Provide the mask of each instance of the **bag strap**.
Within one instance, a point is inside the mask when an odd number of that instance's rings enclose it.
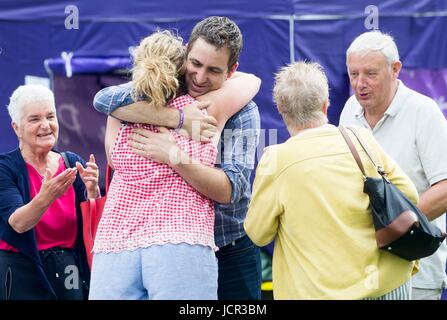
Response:
[[[106,186],[106,195],[108,192],[109,188],[112,178],[112,169],[110,165],[108,164],[107,163],[106,174],[106,183],[105,188]]]
[[[376,162],[373,155],[370,151],[370,149],[366,143],[356,130],[352,127],[347,127],[354,135],[357,139],[365,152],[379,173],[382,172],[383,172],[383,170],[382,166]]]
[[[351,127],[347,127],[354,135],[359,142],[362,148],[368,156],[371,161],[373,164],[376,170],[388,183],[390,182],[387,177],[387,175],[384,169],[381,165],[376,163],[372,154],[369,150],[368,146],[363,139],[355,129]],[[355,155],[353,154],[357,154],[357,156],[361,164],[360,158],[352,142],[343,126],[339,126],[339,129],[348,145],[350,148],[351,152],[354,156],[356,159],[357,164],[359,164]],[[362,164],[361,170],[363,174],[364,178],[366,178],[366,175]],[[351,145],[348,144],[351,143]]]
[[[357,151],[344,126],[339,126],[338,128],[347,144],[356,162],[362,173],[364,179],[366,179],[366,175],[360,156]]]
[[[386,172],[385,172],[383,167],[377,162],[374,159],[373,155],[370,151],[370,149],[363,139],[356,130],[352,127],[347,127],[355,136],[366,153],[370,159],[377,171],[383,178],[389,182],[387,176]]]
[[[94,229],[93,223],[95,223],[93,217],[97,217],[97,208],[95,199],[88,199],[89,203],[90,213],[90,221],[87,223],[91,224],[89,226],[89,236],[92,240],[92,243],[95,237],[96,231],[95,232],[91,231]]]
[[[71,168],[71,166],[67,156],[66,152],[62,152],[60,153],[63,158],[64,162],[66,168]]]

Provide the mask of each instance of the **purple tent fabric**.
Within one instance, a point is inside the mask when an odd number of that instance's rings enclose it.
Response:
[[[108,86],[124,83],[129,80],[125,77],[117,75],[83,74],[77,74],[72,77],[68,78],[63,75],[54,75],[53,82],[53,88],[55,96],[59,123],[59,137],[57,148],[62,151],[67,150],[72,151],[80,155],[87,161],[90,154],[93,153],[100,169],[100,173],[103,178],[100,179],[101,189],[105,190],[105,170],[107,162],[104,150],[104,139],[107,117],[100,113],[93,111],[92,101],[95,94],[101,89]]]
[[[403,69],[400,75],[400,79],[403,80],[406,85],[407,86],[421,93],[434,99],[447,119],[447,69],[429,70],[431,69]]]

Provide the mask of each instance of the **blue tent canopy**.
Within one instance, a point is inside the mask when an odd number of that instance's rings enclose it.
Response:
[[[263,81],[260,93],[255,99],[260,108],[263,129],[277,129],[278,142],[284,141],[288,135],[272,101],[271,96],[274,74],[282,66],[299,59],[315,60],[322,64],[329,77],[331,105],[329,116],[331,122],[337,125],[340,112],[349,94],[349,86],[345,64],[345,50],[354,37],[365,31],[366,9],[372,2],[364,0],[351,3],[341,0],[322,1],[300,0],[228,0],[224,1],[196,0],[184,1],[176,0],[154,1],[132,0],[125,3],[116,0],[78,1],[44,0],[2,0],[0,7],[0,106],[7,105],[9,96],[18,85],[23,84],[25,75],[49,77],[43,62],[49,58],[60,58],[62,52],[73,52],[72,68],[75,73],[93,72],[104,73],[114,69],[116,61],[129,58],[129,46],[137,44],[140,39],[158,28],[177,29],[186,41],[195,23],[208,15],[226,15],[236,21],[244,34],[244,47],[240,60],[240,70],[257,74]],[[379,15],[379,28],[393,35],[399,47],[404,68],[442,69],[447,67],[447,8],[447,1],[441,0],[408,1],[404,0],[385,0],[376,5]],[[12,149],[17,143],[5,108],[0,108],[0,134],[3,138],[0,144],[0,153]],[[79,29],[66,28],[66,21],[75,6],[79,14]],[[64,62],[60,61],[48,65],[55,73],[65,73]],[[97,70],[90,70],[91,64],[86,62],[96,59],[103,60]]]

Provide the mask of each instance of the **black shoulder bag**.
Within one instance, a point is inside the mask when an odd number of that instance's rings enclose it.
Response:
[[[375,167],[381,178],[377,178],[367,177],[359,155],[345,128],[341,125],[339,129],[364,177],[364,193],[368,194],[371,206],[377,244],[380,249],[385,250],[407,260],[411,261],[432,255],[439,247],[446,236],[440,229],[430,223],[424,214],[394,185],[389,181],[383,168],[375,162],[366,145],[358,133],[352,128],[348,128],[355,136]]]

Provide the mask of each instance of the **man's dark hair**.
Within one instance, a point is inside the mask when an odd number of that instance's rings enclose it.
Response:
[[[201,38],[218,49],[223,48],[228,48],[230,53],[228,64],[228,69],[230,69],[238,60],[243,45],[242,36],[240,29],[233,21],[226,17],[212,16],[199,22],[194,28],[189,39],[187,49],[188,54],[197,39]]]

